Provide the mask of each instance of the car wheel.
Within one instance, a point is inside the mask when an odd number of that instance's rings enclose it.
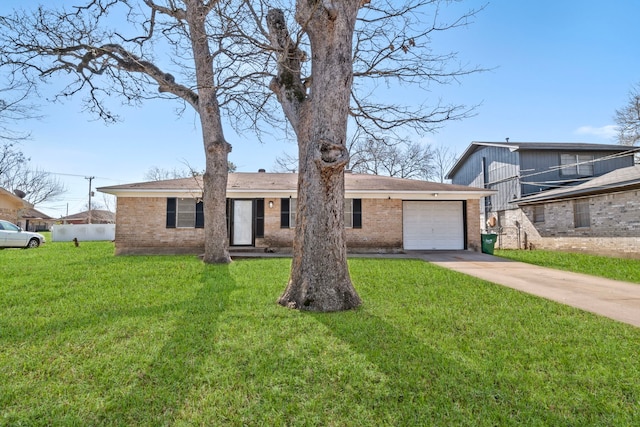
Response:
[[[28,243],[27,248],[35,248],[39,247],[40,243],[40,241],[36,238],[32,238]]]

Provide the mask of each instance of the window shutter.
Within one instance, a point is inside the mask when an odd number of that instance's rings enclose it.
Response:
[[[352,227],[355,228],[362,228],[362,206],[361,199],[353,199],[352,204],[353,202],[353,223]]]
[[[200,201],[196,203],[195,224],[195,228],[204,228],[204,218],[203,201]]]
[[[176,198],[167,198],[166,221],[166,228],[176,228]]]
[[[255,209],[256,211],[255,216],[256,220],[255,227],[255,237],[260,238],[264,238],[264,199],[256,199],[255,204]]]
[[[283,228],[289,228],[290,224],[289,220],[290,216],[289,214],[290,206],[290,200],[287,198],[282,198],[281,201],[281,223],[280,227]]]

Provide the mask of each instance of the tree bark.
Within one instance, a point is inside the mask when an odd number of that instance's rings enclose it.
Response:
[[[272,42],[280,52],[278,76],[271,85],[297,135],[299,151],[298,199],[292,268],[288,285],[279,300],[281,305],[302,310],[327,312],[351,309],[361,305],[361,300],[351,282],[347,261],[346,237],[344,225],[344,170],[349,158],[346,143],[346,134],[352,76],[352,40],[357,12],[362,0],[324,1],[302,0],[297,3],[296,19],[310,38],[312,67],[312,81],[309,92],[305,91],[300,72],[300,56],[287,32],[281,12],[271,11],[268,20]]]
[[[206,263],[227,263],[231,262],[228,246],[228,238],[226,226],[226,191],[228,175],[228,154],[231,146],[225,141],[221,119],[221,115],[214,78],[213,58],[210,52],[206,28],[206,18],[208,10],[203,1],[185,1],[186,7],[186,19],[189,25],[190,38],[195,62],[195,69],[198,92],[198,101],[197,108],[201,124],[206,162],[205,171],[203,178],[203,204],[205,224],[205,252],[203,260]]]

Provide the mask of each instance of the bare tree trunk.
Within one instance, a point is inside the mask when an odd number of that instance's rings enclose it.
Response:
[[[312,66],[312,81],[310,94],[303,94],[299,70],[299,58],[287,34],[287,42],[280,31],[279,38],[272,36],[282,25],[274,25],[275,15],[271,15],[270,29],[273,43],[280,43],[279,49],[285,49],[281,56],[278,78],[272,86],[297,134],[299,149],[298,199],[292,271],[287,288],[279,300],[280,305],[311,311],[335,311],[351,309],[360,305],[361,301],[352,284],[347,266],[346,236],[344,226],[344,170],[349,158],[346,143],[346,135],[350,93],[352,82],[352,38],[360,0],[328,1],[305,1],[298,1],[296,19],[310,37]]]
[[[226,221],[222,220],[226,217],[226,191],[228,175],[228,154],[231,146],[225,141],[222,127],[220,109],[217,96],[214,79],[213,57],[210,53],[206,29],[207,6],[201,1],[184,1],[187,6],[187,19],[195,62],[196,79],[198,87],[198,111],[202,129],[206,164],[205,173],[203,179],[203,201],[205,225],[205,252],[203,260],[206,263],[229,263],[231,259],[229,254]]]

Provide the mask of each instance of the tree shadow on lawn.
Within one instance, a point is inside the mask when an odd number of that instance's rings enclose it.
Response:
[[[211,354],[216,344],[220,316],[227,310],[231,293],[237,288],[235,280],[226,265],[207,265],[202,275],[202,286],[193,299],[179,305],[185,310],[182,315],[172,327],[173,333],[166,341],[146,370],[138,373],[129,388],[129,392],[121,396],[111,395],[109,404],[104,407],[101,414],[97,416],[100,424],[129,425],[149,424],[166,425],[179,416],[179,412],[185,405],[185,401],[196,385],[206,360]]]
[[[568,419],[547,409],[543,402],[535,400],[513,380],[477,366],[473,355],[465,356],[464,343],[454,353],[428,344],[416,338],[411,331],[404,331],[362,308],[350,313],[310,314],[326,326],[335,336],[355,352],[362,355],[388,378],[385,395],[364,389],[358,398],[359,404],[375,415],[373,419],[379,419],[383,425],[501,425],[526,423],[533,418],[545,425],[565,425]],[[429,321],[421,320],[419,324],[429,326]]]

